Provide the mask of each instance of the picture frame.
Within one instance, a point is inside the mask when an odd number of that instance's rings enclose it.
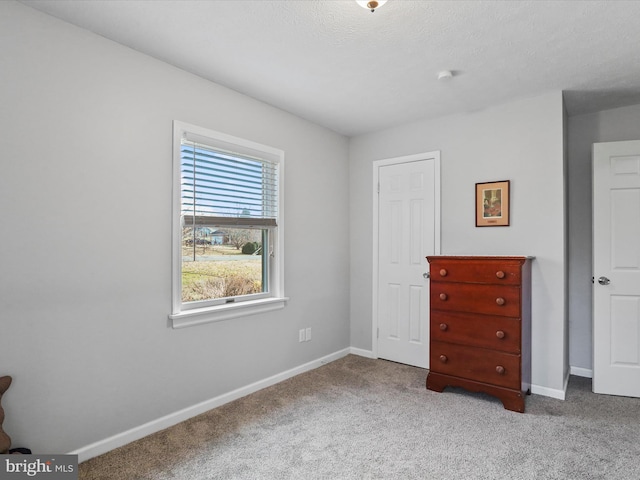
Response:
[[[476,183],[476,227],[506,226],[510,225],[510,180],[499,181]]]

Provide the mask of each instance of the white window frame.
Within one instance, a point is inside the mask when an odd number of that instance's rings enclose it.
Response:
[[[173,328],[181,328],[194,325],[225,320],[248,315],[262,313],[283,308],[288,299],[284,294],[284,251],[283,238],[284,226],[283,222],[284,190],[284,152],[279,149],[179,121],[173,122],[173,204],[172,227],[172,312],[169,316]],[[265,159],[277,165],[278,183],[278,211],[277,226],[270,229],[271,251],[269,260],[269,292],[255,299],[247,298],[232,302],[196,308],[182,302],[181,296],[182,284],[182,236],[181,213],[181,141],[185,136],[206,138],[206,144],[243,155],[249,155]]]

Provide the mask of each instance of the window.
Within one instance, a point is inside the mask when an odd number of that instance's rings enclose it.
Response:
[[[282,308],[286,299],[283,294],[282,221],[282,173],[284,156],[281,150],[176,121],[174,125],[173,308],[171,316],[174,328]]]

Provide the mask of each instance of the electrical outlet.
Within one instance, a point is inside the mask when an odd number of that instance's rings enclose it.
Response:
[[[300,329],[299,332],[299,342],[304,342],[306,338],[305,333],[305,329]]]
[[[311,327],[307,328],[306,329],[306,341],[310,341],[312,337],[311,336]]]

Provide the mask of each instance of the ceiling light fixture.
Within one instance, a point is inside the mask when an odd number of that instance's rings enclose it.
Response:
[[[379,1],[371,0],[356,0],[356,3],[362,7],[366,9],[369,9],[372,13],[378,8],[385,4],[387,0],[377,0]]]

